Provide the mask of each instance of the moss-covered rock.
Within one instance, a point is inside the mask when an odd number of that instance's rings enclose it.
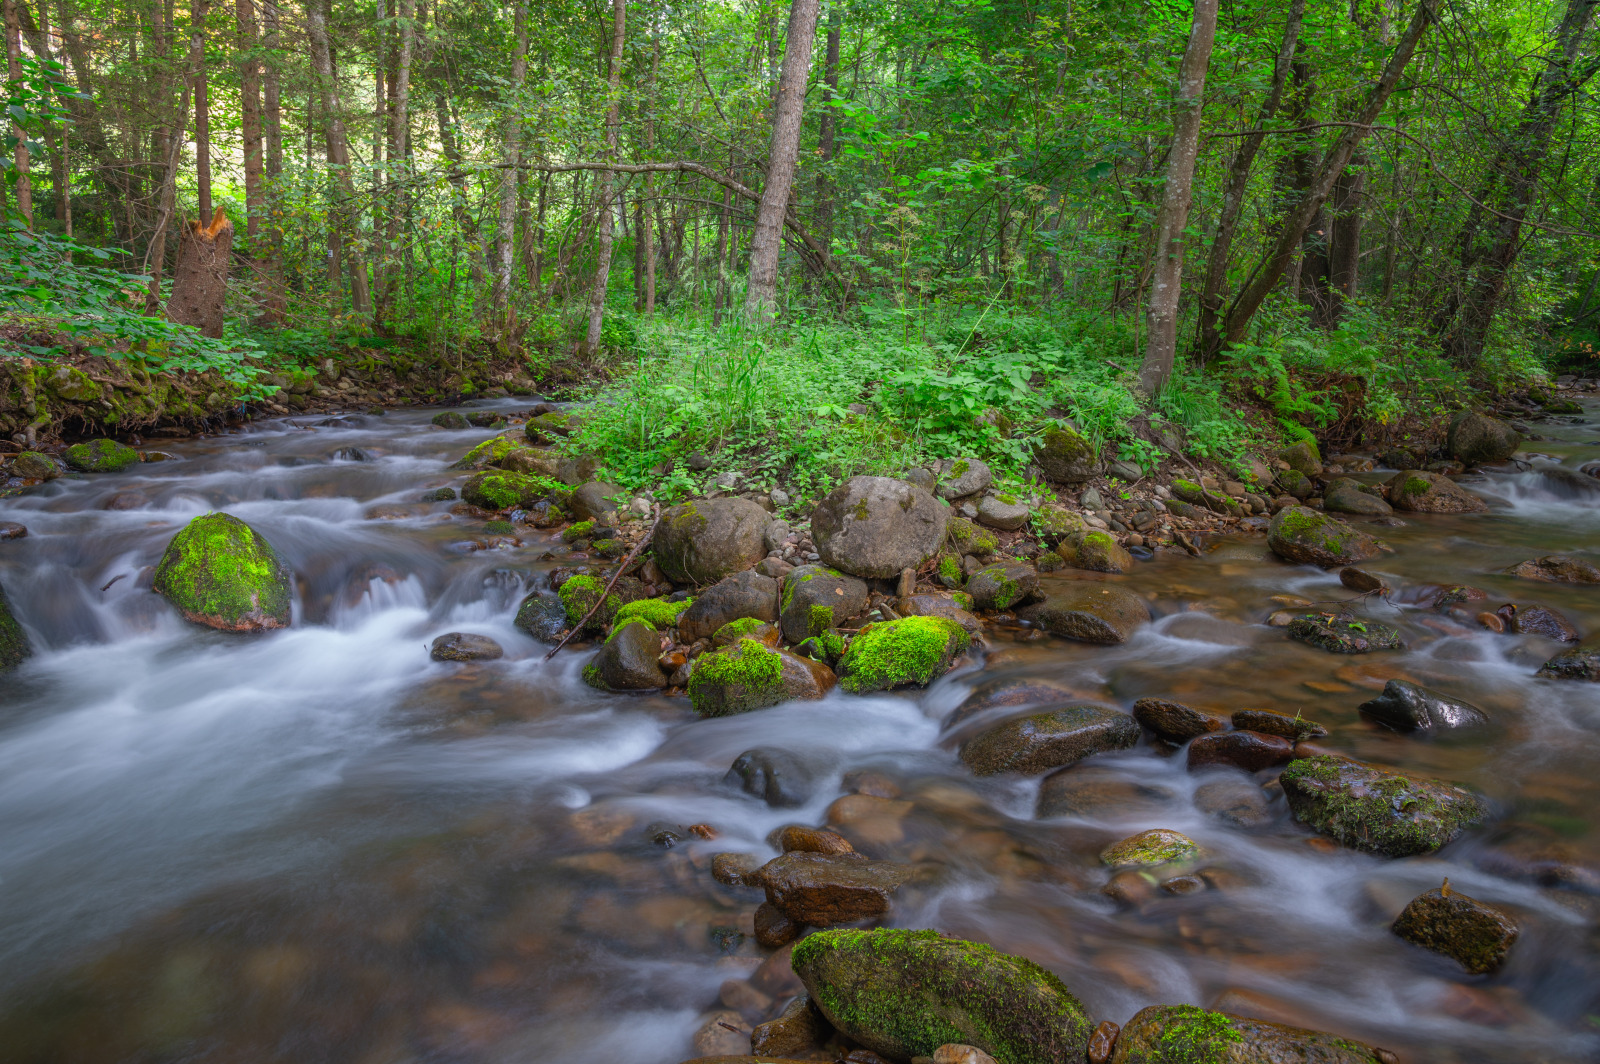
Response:
[[[1176,478],[1172,481],[1171,490],[1174,496],[1183,501],[1218,513],[1238,517],[1244,512],[1238,502],[1219,491],[1205,488],[1197,482],[1181,478]]]
[[[596,526],[594,520],[585,520],[576,522],[562,531],[561,536],[563,542],[571,544],[591,537]]]
[[[954,658],[970,645],[970,637],[960,624],[943,617],[921,616],[868,625],[852,640],[839,665],[840,684],[848,691],[857,694],[906,686],[924,686],[948,671]]]
[[[836,627],[867,610],[870,592],[864,581],[824,565],[803,565],[792,570],[783,577],[780,591],[778,621],[785,641],[793,644]]]
[[[776,647],[780,641],[780,633],[776,626],[769,622],[753,618],[746,617],[728,622],[717,629],[711,636],[713,645],[719,647],[729,646],[742,639],[749,638],[770,647]]]
[[[513,624],[534,638],[547,643],[557,642],[568,625],[564,603],[558,598],[534,592],[527,595],[519,604]]]
[[[1046,428],[1035,448],[1034,456],[1036,464],[1047,479],[1066,484],[1079,484],[1100,474],[1105,467],[1094,446],[1081,434],[1069,425],[1057,423]]]
[[[1282,461],[1291,469],[1307,477],[1314,478],[1322,472],[1322,465],[1319,451],[1313,440],[1302,440],[1280,450],[1277,454],[1278,459]]]
[[[939,478],[934,493],[940,498],[951,500],[963,498],[988,488],[992,481],[992,473],[987,464],[977,458],[965,457],[940,463],[936,471]]]
[[[14,475],[25,478],[47,481],[60,477],[65,471],[65,464],[55,456],[35,451],[26,451],[19,454],[12,460],[11,470]]]
[[[1059,506],[1059,505],[1045,507],[1034,512],[1032,516],[1033,527],[1041,539],[1047,541],[1058,540],[1069,535],[1086,531],[1089,527],[1082,515]]]
[[[1435,780],[1417,779],[1387,772],[1331,755],[1291,761],[1279,778],[1285,795],[1296,820],[1350,848],[1392,857],[1431,853],[1486,817],[1489,809],[1483,799],[1464,787]]]
[[[1332,614],[1307,614],[1295,618],[1286,628],[1289,637],[1332,653],[1347,654],[1369,653],[1374,651],[1403,649],[1404,644],[1399,631],[1393,626],[1379,622]]]
[[[687,690],[693,710],[702,717],[728,716],[766,708],[797,699],[821,699],[835,684],[833,672],[820,662],[766,646],[754,639],[742,638],[730,646],[704,654],[694,662]]]
[[[914,594],[898,601],[902,615],[909,616],[942,617],[958,624],[971,635],[981,632],[982,622],[970,612],[974,605],[971,597],[963,592],[954,592],[948,598],[930,594]]]
[[[1132,556],[1109,532],[1091,529],[1085,532],[1068,535],[1057,545],[1056,553],[1067,566],[1087,571],[1121,573],[1131,568],[1133,564]]]
[[[213,513],[194,518],[169,543],[154,573],[152,588],[173,604],[188,621],[227,631],[257,631],[285,627],[291,622],[291,577],[272,545],[249,525],[228,514]]]
[[[1070,765],[1098,753],[1130,748],[1138,743],[1141,733],[1138,723],[1128,714],[1097,705],[1068,705],[1016,716],[996,724],[964,743],[959,756],[976,775],[990,775],[1011,771],[1029,776]]]
[[[1445,476],[1420,470],[1408,470],[1398,474],[1386,483],[1392,508],[1405,512],[1436,513],[1475,513],[1487,511],[1488,506],[1481,498],[1461,488]]]
[[[12,612],[3,587],[0,587],[0,672],[16,667],[33,652],[26,634]]]
[[[667,577],[677,583],[700,586],[714,584],[727,575],[749,569],[766,556],[765,533],[772,517],[753,501],[741,498],[719,498],[694,501],[669,508],[662,515],[656,534],[653,551],[656,561]]]
[[[64,460],[71,469],[81,472],[94,473],[117,472],[139,462],[139,453],[132,448],[111,439],[98,439],[69,446],[63,453]]]
[[[1547,661],[1538,671],[1537,675],[1545,678],[1579,680],[1600,683],[1600,646],[1580,645],[1562,651]]]
[[[567,579],[557,591],[569,625],[579,624],[605,593],[606,581],[596,576],[588,574],[578,574]],[[585,625],[586,631],[601,631],[611,624],[624,603],[624,599],[613,590]]]
[[[979,499],[977,507],[977,522],[983,526],[1004,531],[1013,531],[1019,529],[1028,522],[1031,512],[1031,506],[1025,501],[1009,494],[991,493],[983,496]]]
[[[471,426],[465,415],[454,411],[442,411],[431,417],[431,424],[448,430],[463,430]]]
[[[1373,1047],[1331,1034],[1201,1009],[1193,1005],[1145,1007],[1121,1029],[1110,1064],[1313,1064],[1372,1064],[1385,1059]]]
[[[491,510],[530,509],[542,502],[553,501],[559,504],[566,498],[567,492],[563,486],[551,478],[535,474],[525,474],[491,469],[473,477],[460,489],[463,499],[476,506]]]
[[[686,598],[680,601],[674,602],[664,598],[649,598],[627,603],[619,607],[615,617],[615,623],[619,625],[630,619],[640,618],[648,622],[657,629],[664,630],[675,626],[681,614],[695,602],[694,598]]]
[[[950,589],[955,589],[963,586],[965,579],[964,571],[960,557],[954,553],[946,552],[939,557],[935,567],[935,577],[939,583]]]
[[[563,411],[550,411],[528,420],[524,428],[525,436],[530,442],[538,444],[548,444],[571,435],[581,427],[582,419],[579,415]]]
[[[1028,601],[1037,595],[1039,587],[1038,572],[1031,566],[1020,563],[1001,563],[982,568],[968,580],[966,590],[976,608],[986,610],[1005,610]]]
[[[1151,620],[1148,607],[1142,598],[1125,588],[1113,584],[1082,582],[1071,582],[1057,590],[1049,590],[1044,601],[1024,607],[1017,615],[1055,635],[1080,641],[1107,645],[1125,642],[1137,628]]]
[[[661,638],[656,628],[643,618],[633,617],[617,624],[583,674],[584,680],[592,686],[608,690],[622,691],[658,689],[666,686],[667,680],[658,663],[661,650]]]
[[[479,470],[491,467],[502,467],[515,454],[522,452],[538,454],[522,442],[508,435],[493,436],[477,444],[451,466],[455,470]]]
[[[87,403],[102,399],[105,393],[102,385],[77,368],[64,365],[57,365],[43,382],[44,386],[50,393],[63,400],[75,403]]]
[[[1316,483],[1300,471],[1292,469],[1280,470],[1275,480],[1280,491],[1302,502],[1310,498],[1315,493]]]
[[[1199,855],[1199,848],[1190,838],[1174,830],[1157,828],[1144,831],[1106,847],[1100,854],[1101,862],[1115,869],[1152,867],[1190,860]]]
[[[1286,507],[1273,517],[1268,530],[1268,547],[1287,561],[1317,565],[1325,568],[1352,564],[1377,555],[1382,550],[1377,540],[1336,518],[1306,507]]]
[[[1427,891],[1411,901],[1393,924],[1394,933],[1407,941],[1453,958],[1470,974],[1481,975],[1499,969],[1521,932],[1516,922],[1508,913],[1445,886]]]
[[[1513,456],[1521,442],[1521,435],[1507,423],[1470,411],[1461,411],[1454,416],[1448,426],[1446,447],[1450,454],[1466,466],[1507,461]]]
[[[948,507],[923,490],[906,482],[884,477],[859,476],[851,478],[824,498],[813,511],[811,533],[822,562],[846,573],[863,578],[894,578],[905,568],[919,569],[944,544],[949,518]]]
[[[581,486],[571,493],[567,508],[581,519],[596,519],[620,509],[627,504],[629,496],[626,490],[617,485],[601,481],[592,481]]]
[[[1054,1064],[1085,1059],[1093,1025],[1083,1007],[1057,977],[1027,959],[1002,954],[984,945],[944,937],[933,931],[879,930],[826,930],[802,940],[794,949],[791,963],[819,1009],[837,1030],[876,1053],[897,1060],[931,1056],[939,1046],[952,1043],[976,1046],[1003,1064]]]

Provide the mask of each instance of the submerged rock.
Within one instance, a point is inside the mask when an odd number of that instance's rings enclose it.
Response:
[[[1121,586],[1083,581],[1070,583],[1060,590],[1051,589],[1044,601],[1024,607],[1018,615],[1054,635],[1084,642],[1109,645],[1123,643],[1142,625],[1150,621],[1149,609],[1144,600],[1131,591]]]
[[[815,786],[813,773],[798,757],[785,751],[771,748],[755,748],[739,754],[724,778],[724,782],[738,787],[746,793],[763,799],[769,806],[793,808],[802,805],[810,798]]]
[[[974,608],[982,610],[1005,610],[1028,600],[1036,595],[1039,587],[1039,575],[1033,567],[1022,563],[1000,563],[982,568],[968,579],[966,591],[972,598]]]
[[[249,632],[285,627],[290,623],[292,591],[290,575],[272,545],[249,525],[226,513],[213,513],[193,518],[169,543],[154,573],[152,588],[173,604],[188,621],[225,631]]]
[[[1398,474],[1387,483],[1391,503],[1396,511],[1451,514],[1485,512],[1489,508],[1482,499],[1460,487],[1443,475],[1417,470],[1409,470]]]
[[[1153,867],[1191,859],[1199,855],[1199,847],[1188,837],[1176,831],[1158,828],[1145,831],[1115,843],[1103,850],[1100,855],[1101,862],[1115,869]]]
[[[666,687],[667,679],[660,666],[661,636],[655,627],[642,618],[635,617],[619,623],[611,633],[592,662],[583,669],[583,679],[592,686],[614,691],[651,690]]]
[[[116,472],[139,462],[139,453],[132,448],[111,439],[98,439],[69,446],[62,454],[68,467],[80,472],[95,473]]]
[[[3,587],[0,587],[0,671],[4,671],[15,667],[32,654],[32,649],[25,632],[15,618],[12,612]]]
[[[1410,902],[1393,925],[1393,932],[1407,941],[1453,958],[1470,974],[1479,975],[1494,971],[1502,965],[1519,934],[1519,926],[1509,914],[1451,889],[1448,885],[1425,892]]]
[[[1328,614],[1307,614],[1295,618],[1287,627],[1287,633],[1291,638],[1333,653],[1356,654],[1384,650],[1401,649],[1404,645],[1398,630],[1392,626],[1378,622]]]
[[[1454,416],[1448,425],[1446,446],[1451,455],[1466,466],[1507,461],[1513,456],[1521,442],[1521,435],[1509,425],[1496,419],[1470,411],[1461,411]]]
[[[1134,703],[1133,716],[1139,723],[1163,739],[1176,744],[1181,744],[1208,733],[1225,730],[1229,723],[1223,718],[1197,710],[1177,702],[1155,698],[1141,698]]]
[[[1294,506],[1282,509],[1273,518],[1268,529],[1268,547],[1287,561],[1317,565],[1325,568],[1347,565],[1375,556],[1381,551],[1377,540],[1340,520],[1306,507]]]
[[[503,648],[490,637],[469,633],[453,632],[438,637],[431,643],[430,656],[434,661],[471,661],[494,660],[503,656]]]
[[[1127,714],[1097,705],[1077,705],[1054,708],[1010,718],[984,731],[961,745],[960,757],[977,776],[1011,772],[1031,775],[1077,763],[1094,754],[1133,747],[1141,736],[1139,725]]]
[[[1550,582],[1590,584],[1600,583],[1600,568],[1585,559],[1561,555],[1549,555],[1522,562],[1503,570],[1508,575]]]
[[[822,562],[860,578],[896,578],[904,568],[919,569],[943,545],[950,511],[926,491],[903,481],[884,477],[856,476],[843,483],[818,504],[812,515],[811,534]]]
[[[834,685],[837,679],[826,665],[790,652],[771,648],[753,639],[743,638],[733,645],[704,654],[694,662],[687,690],[693,710],[702,717],[729,716],[778,705],[787,701],[821,699]]]
[[[1296,820],[1348,847],[1392,858],[1433,852],[1488,816],[1485,801],[1466,788],[1438,781],[1406,777],[1333,756],[1322,756],[1293,761],[1279,779]]]
[[[657,529],[653,550],[656,561],[667,577],[677,583],[700,586],[714,584],[727,575],[749,569],[766,556],[765,531],[772,517],[752,500],[740,498],[700,499],[673,507],[663,513]]]
[[[1403,680],[1391,679],[1386,684],[1381,694],[1359,706],[1358,710],[1362,716],[1392,730],[1403,732],[1449,730],[1481,726],[1489,722],[1488,715],[1476,706]]]
[[[889,909],[891,897],[912,875],[909,866],[865,859],[856,854],[829,854],[799,851],[782,854],[756,871],[752,877],[764,886],[769,903],[797,924],[824,927],[885,915]]]
[[[961,624],[943,617],[918,616],[869,625],[854,637],[839,663],[839,682],[845,690],[858,694],[909,686],[924,686],[948,671],[955,657],[970,645],[971,639]]]
[[[1367,1045],[1325,1033],[1182,1005],[1146,1007],[1134,1016],[1121,1030],[1110,1064],[1371,1064],[1393,1058]]]
[[[898,1061],[931,1056],[940,1046],[952,1043],[975,1046],[1007,1064],[1052,1064],[1084,1060],[1093,1025],[1083,1007],[1057,977],[1027,959],[1002,954],[985,945],[943,937],[934,931],[883,930],[834,930],[813,935],[794,946],[792,964],[820,1011],[837,1030],[874,1052]]]
[[[817,636],[864,612],[869,604],[869,589],[864,581],[823,565],[803,565],[785,574],[777,601],[777,619],[785,640],[794,645],[811,636]]]
[[[678,615],[676,623],[684,643],[690,643],[713,635],[726,624],[743,619],[770,622],[777,621],[778,583],[772,578],[748,570],[725,577],[699,594],[688,608]]]
[[[1128,815],[1135,812],[1153,811],[1174,796],[1173,792],[1164,788],[1137,783],[1111,771],[1098,770],[1088,765],[1075,765],[1053,772],[1041,781],[1036,807],[1036,816],[1041,819],[1063,816]]]

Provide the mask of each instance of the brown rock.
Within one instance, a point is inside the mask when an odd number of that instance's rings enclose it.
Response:
[[[1284,737],[1296,741],[1322,737],[1328,734],[1327,729],[1316,722],[1264,709],[1246,709],[1235,712],[1231,718],[1234,728]]]
[[[1140,737],[1139,727],[1130,715],[1099,706],[1074,704],[1012,718],[1000,723],[962,744],[960,758],[978,775],[991,775],[1003,772],[1035,774],[1075,763],[1096,753],[1132,747]]]
[[[1574,643],[1581,641],[1581,634],[1568,619],[1556,610],[1541,606],[1519,607],[1513,605],[1498,612],[1504,617],[1509,611],[1507,626],[1510,631],[1519,634],[1534,634],[1561,642]]]
[[[910,876],[910,869],[905,866],[848,856],[813,853],[787,853],[763,865],[760,874],[769,901],[791,920],[812,926],[822,927],[880,916],[888,912],[891,897]]]
[[[1203,1059],[1234,1064],[1374,1064],[1376,1049],[1335,1035],[1186,1006],[1155,1006],[1142,1009],[1121,1030],[1111,1064],[1182,1064]],[[1218,1052],[1214,1047],[1220,1044],[1227,1048]]]
[[[754,934],[758,944],[764,948],[773,949],[783,946],[795,940],[803,930],[802,926],[792,921],[780,910],[770,902],[764,902],[756,908],[753,921]]]
[[[1223,718],[1197,710],[1177,702],[1155,698],[1141,698],[1133,704],[1133,717],[1143,726],[1169,742],[1181,744],[1204,734],[1225,730],[1229,726]]]
[[[712,876],[717,882],[731,886],[758,886],[760,882],[752,877],[758,869],[757,859],[753,855],[737,853],[721,853],[713,857],[711,866]]]
[[[1091,1064],[1106,1064],[1111,1058],[1120,1033],[1120,1027],[1112,1021],[1103,1021],[1096,1028],[1090,1040],[1088,1048],[1088,1059]]]
[[[759,1056],[786,1057],[807,1052],[820,1046],[827,1038],[832,1029],[812,1004],[808,996],[802,995],[790,1003],[778,1018],[756,1026],[751,1035],[751,1052]]]
[[[776,844],[783,853],[806,852],[836,855],[855,853],[854,849],[849,842],[840,835],[830,830],[799,825],[789,825],[779,830]]]
[[[799,978],[793,970],[791,961],[792,945],[785,945],[767,957],[750,977],[751,984],[776,999],[791,997],[802,992],[804,988]]]
[[[719,989],[719,1002],[729,1008],[740,1012],[742,1016],[749,1017],[763,1015],[771,1009],[773,1002],[771,997],[752,986],[748,981],[740,979],[729,979],[724,981]]]
[[[1287,763],[1294,759],[1294,743],[1287,738],[1248,731],[1234,731],[1203,736],[1194,740],[1188,748],[1187,763],[1190,770],[1220,764],[1233,765],[1251,772]]]
[[[739,1012],[724,1009],[705,1016],[693,1035],[692,1042],[695,1052],[703,1057],[729,1056],[741,1053],[748,1045],[747,1026]]]
[[[1548,555],[1519,563],[1504,570],[1508,575],[1550,582],[1590,584],[1600,583],[1600,568],[1585,559],[1559,555]]]
[[[1519,934],[1518,924],[1505,912],[1450,889],[1447,881],[1443,887],[1425,892],[1410,902],[1392,927],[1400,937],[1423,947],[1452,957],[1471,974],[1485,974],[1500,967]]]
[[[979,683],[956,709],[950,712],[942,722],[942,727],[948,730],[988,710],[999,707],[1018,707],[1054,704],[1080,697],[1082,693],[1069,686],[1049,679],[1028,677],[1007,677]]]
[[[1054,635],[1085,642],[1100,644],[1117,644],[1125,642],[1136,629],[1150,620],[1149,609],[1144,600],[1129,590],[1120,586],[1088,581],[1054,582],[1044,601],[1024,607],[1017,615]]]
[[[975,634],[981,630],[982,622],[970,612],[960,607],[952,600],[942,596],[930,594],[914,594],[900,599],[900,613],[905,616],[926,616],[941,617],[954,621],[970,634]]]
[[[1114,772],[1095,769],[1092,765],[1075,765],[1045,776],[1041,784],[1035,814],[1042,819],[1060,816],[1128,815],[1140,811],[1153,811],[1174,795],[1168,790],[1131,781]]]
[[[1381,578],[1358,568],[1346,566],[1340,570],[1339,575],[1341,584],[1348,589],[1363,593],[1369,593],[1387,589]]]

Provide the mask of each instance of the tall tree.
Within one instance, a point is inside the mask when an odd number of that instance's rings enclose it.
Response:
[[[612,170],[600,170],[597,179],[598,205],[598,241],[596,270],[590,298],[588,327],[585,339],[585,352],[592,356],[599,351],[613,243],[614,209],[612,194],[614,179]],[[621,77],[625,27],[625,0],[613,0],[613,22],[608,71],[608,84],[610,99],[605,121],[605,160],[615,162],[620,121]]]
[[[258,292],[264,287],[258,256],[258,243],[265,206],[264,183],[264,150],[261,126],[261,94],[260,59],[257,53],[259,34],[254,0],[236,0],[236,15],[239,37],[241,122],[242,145],[246,198],[246,234]]]
[[[281,41],[277,0],[262,0],[264,30],[262,44],[267,54],[264,64],[262,111],[262,130],[264,146],[264,187],[271,200],[264,200],[264,205],[271,216],[271,222],[266,228],[265,265],[266,292],[262,307],[263,317],[268,324],[281,325],[287,314],[287,289],[283,260],[283,231],[277,220],[280,211],[274,203],[282,194],[280,186],[283,169],[283,147],[280,56]]]
[[[310,0],[306,12],[306,23],[320,106],[324,121],[328,163],[334,174],[339,191],[340,207],[332,221],[335,258],[344,251],[346,231],[354,231],[355,214],[353,207],[356,198],[342,100],[337,85],[327,27],[325,0]],[[365,315],[371,312],[370,286],[358,241],[350,240],[347,254],[352,306],[356,313]]]
[[[1215,36],[1218,0],[1194,0],[1190,35],[1180,67],[1174,105],[1174,129],[1157,228],[1154,269],[1148,315],[1148,339],[1140,377],[1141,386],[1152,395],[1164,388],[1173,371],[1183,258],[1183,244],[1198,153],[1205,83]]]
[[[818,16],[818,0],[792,0],[783,58],[777,89],[765,181],[750,243],[750,260],[745,311],[752,320],[770,320],[775,312],[777,271],[786,211],[798,161],[803,108]]]
[[[210,134],[208,82],[204,59],[206,36],[205,23],[210,11],[210,0],[193,0],[191,11],[190,44],[190,64],[195,115],[195,163],[199,215],[204,220],[212,215],[212,184],[210,158]]]
[[[504,118],[502,160],[498,175],[497,208],[491,295],[491,331],[502,339],[510,338],[513,326],[511,299],[515,242],[514,228],[521,157],[522,117],[519,98],[526,82],[528,46],[528,0],[519,0],[514,9],[515,50],[511,70],[512,97]]]
[[[29,154],[26,131],[19,118],[13,116],[12,132],[16,142],[14,147],[15,185],[18,212],[29,229],[34,227],[31,181],[29,175]],[[21,25],[18,0],[3,0],[3,13],[6,54],[9,78],[19,82],[22,77],[21,58]]]

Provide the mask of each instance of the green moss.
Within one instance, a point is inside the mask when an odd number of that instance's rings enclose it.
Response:
[[[809,608],[807,620],[807,635],[817,635],[834,627],[834,615],[832,607],[815,604]]]
[[[605,588],[605,583],[595,576],[580,574],[571,577],[563,583],[558,593],[569,623],[577,625],[599,599]],[[603,607],[591,621],[591,625],[605,623],[610,619],[606,614],[614,615],[621,605],[613,594],[608,601],[608,607]]]
[[[695,663],[690,676],[687,693],[695,712],[703,717],[732,715],[777,704],[783,700],[782,656],[754,639],[742,638],[731,646],[702,655]]]
[[[617,611],[615,619],[617,624],[633,618],[642,618],[655,627],[661,629],[675,626],[680,615],[693,604],[693,598],[687,598],[678,602],[671,602],[664,598],[638,600],[622,605]]]
[[[1417,476],[1408,476],[1401,486],[1399,491],[1404,495],[1425,495],[1431,490],[1433,485],[1425,478]]]
[[[946,671],[952,658],[970,645],[970,637],[958,623],[943,617],[914,616],[880,624],[870,625],[855,637],[840,662],[841,686],[855,694],[909,685],[925,686]]]
[[[31,654],[32,650],[24,631],[13,615],[3,589],[0,587],[0,672],[16,666]]]
[[[730,644],[744,638],[752,636],[759,628],[768,623],[755,618],[741,618],[725,623],[716,630],[712,637],[714,643]]]
[[[1082,546],[1104,551],[1112,548],[1117,545],[1113,536],[1108,532],[1096,530],[1084,534],[1081,542]]]
[[[138,451],[110,439],[99,439],[69,446],[62,455],[66,463],[72,469],[82,472],[117,472],[139,461]]]
[[[227,629],[277,627],[290,623],[291,591],[289,576],[273,546],[247,524],[228,514],[213,513],[194,518],[171,540],[154,574],[152,588],[173,603],[188,619]]]
[[[1002,503],[1008,505],[1017,505],[1017,498],[1009,494],[996,494],[995,497]]]
[[[814,637],[827,663],[831,664],[838,661],[846,649],[844,639],[837,631],[830,629],[819,633]]]
[[[502,520],[491,520],[486,522],[484,530],[486,534],[497,535],[510,535],[514,533],[515,529],[513,525],[510,521]]]
[[[581,675],[585,683],[592,687],[603,690],[607,689],[596,664],[591,663],[584,666]]]
[[[514,451],[525,449],[522,445],[511,439],[504,436],[496,436],[482,442],[474,447],[455,463],[453,468],[462,469],[473,469],[488,465],[497,465]]]
[[[1100,856],[1103,863],[1114,868],[1150,867],[1186,860],[1199,854],[1198,848],[1193,841],[1178,832],[1159,828],[1145,831],[1107,847]]]
[[[965,460],[958,460],[952,465],[949,475],[953,478],[958,479],[963,476],[970,468],[970,464]]]
[[[656,634],[657,628],[644,618],[635,616],[624,620],[619,618],[604,642],[609,643],[617,637],[623,630],[631,625],[641,625],[652,634]]]
[[[626,554],[628,549],[628,544],[624,541],[612,538],[607,538],[594,541],[593,546],[594,552],[604,558],[612,559],[619,558]]]
[[[561,537],[566,543],[572,543],[578,540],[588,538],[594,529],[595,523],[590,519],[573,524],[562,532]]]
[[[998,548],[998,540],[992,533],[983,532],[973,537],[970,545],[971,553],[981,556],[992,555]]]
[[[974,601],[971,595],[962,591],[954,591],[951,596],[953,602],[962,609],[970,611],[974,608]]]
[[[1433,781],[1419,781],[1369,768],[1329,755],[1291,761],[1280,777],[1296,819],[1346,846],[1393,857],[1433,852],[1464,828],[1482,821],[1487,811],[1481,799],[1467,791]]]
[[[493,510],[503,510],[515,508],[530,508],[545,500],[563,502],[570,496],[570,491],[554,479],[536,474],[526,474],[504,471],[491,471],[478,474],[462,487],[462,497],[471,504]]]
[[[1162,1064],[1223,1064],[1232,1058],[1226,1047],[1244,1041],[1243,1035],[1234,1029],[1229,1016],[1187,1005],[1163,1007],[1161,1020],[1162,1032],[1158,1041]]]
[[[937,569],[939,577],[948,584],[958,584],[962,583],[963,572],[960,562],[955,556],[947,554],[940,558]]]

